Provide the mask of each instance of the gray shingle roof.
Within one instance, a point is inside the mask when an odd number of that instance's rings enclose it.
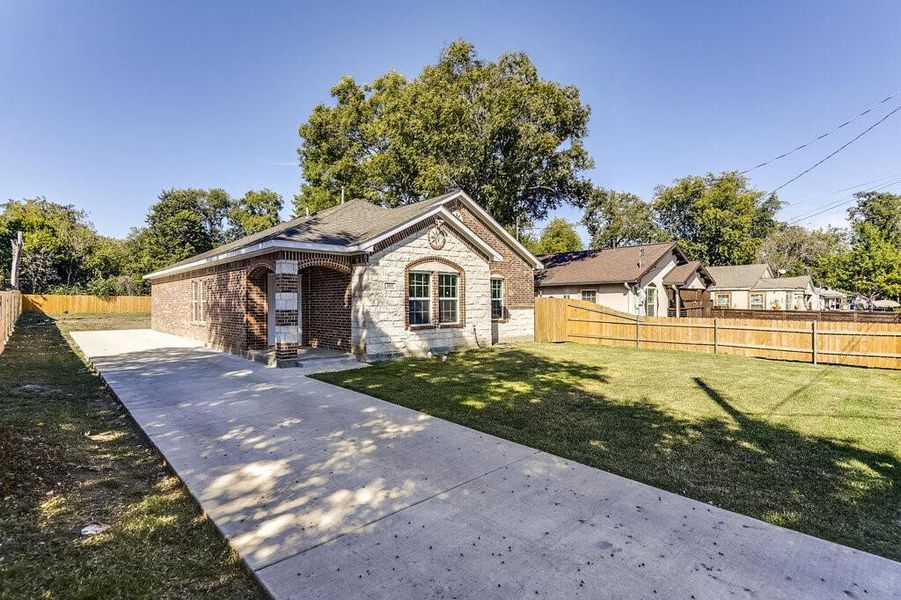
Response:
[[[267,241],[289,241],[343,246],[352,245],[367,241],[415,217],[458,192],[454,191],[444,195],[392,209],[379,206],[365,200],[355,199],[306,216],[287,221],[265,230],[239,239],[167,266],[167,269],[177,267]]]
[[[810,276],[799,276],[795,277],[762,278],[756,283],[755,288],[760,289],[790,290],[806,289],[812,286],[812,281]]]
[[[760,264],[741,265],[731,266],[713,266],[707,267],[707,271],[716,283],[713,289],[742,289],[754,287],[761,278],[768,272],[769,267],[766,263]]]

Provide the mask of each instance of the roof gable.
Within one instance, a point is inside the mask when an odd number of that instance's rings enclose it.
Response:
[[[589,284],[626,283],[637,282],[657,265],[661,260],[674,252],[684,260],[684,256],[675,242],[623,247],[611,249],[561,253],[540,257],[546,268],[539,276],[539,287],[547,287],[565,285]]]
[[[439,215],[494,260],[503,259],[498,253],[455,217],[444,205],[458,199],[467,203],[480,219],[532,263],[535,268],[542,264],[461,190],[400,207],[389,209],[364,200],[355,199],[306,216],[291,220],[181,261],[144,277],[150,279],[188,270],[270,249],[306,250],[346,254],[370,251],[377,241],[395,232],[425,219]]]
[[[766,278],[770,278],[772,275],[769,265],[765,263],[758,264],[725,266],[715,266],[707,267],[707,271],[714,280],[716,289],[749,289],[755,286],[759,280]]]

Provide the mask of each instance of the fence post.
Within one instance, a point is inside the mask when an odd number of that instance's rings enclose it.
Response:
[[[714,317],[713,321],[714,331],[714,353],[717,354],[718,352],[718,318]]]
[[[818,362],[817,354],[818,350],[817,343],[818,345],[817,338],[818,329],[816,319],[812,323],[812,361],[815,366]]]
[[[636,348],[640,348],[640,316],[636,314]]]

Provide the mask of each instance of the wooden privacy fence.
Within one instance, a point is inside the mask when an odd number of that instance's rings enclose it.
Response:
[[[103,297],[87,295],[33,295],[29,294],[23,296],[23,312],[38,312],[46,314],[57,314],[122,313],[150,313],[150,296],[117,296]]]
[[[711,308],[705,316],[735,319],[787,320],[794,321],[825,321],[848,322],[877,323],[896,323],[901,324],[901,313],[889,312],[848,311],[812,311],[739,309],[717,309]]]
[[[0,352],[2,352],[15,326],[17,320],[22,311],[22,297],[20,293],[16,291],[0,292]]]
[[[535,340],[546,342],[571,342],[657,349],[678,349],[696,352],[731,354],[783,360],[901,369],[901,325],[880,323],[779,321],[750,319],[641,317],[622,313],[591,302],[553,298],[537,298],[535,313]]]

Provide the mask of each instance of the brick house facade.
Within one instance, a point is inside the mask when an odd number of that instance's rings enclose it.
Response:
[[[497,343],[532,339],[534,323],[534,271],[541,263],[461,191],[396,209],[386,209],[358,199],[275,227],[148,275],[152,291],[152,329],[197,340],[210,346],[241,355],[273,350],[280,364],[291,364],[301,346],[322,347],[355,353],[362,361],[403,355],[442,352]]]

